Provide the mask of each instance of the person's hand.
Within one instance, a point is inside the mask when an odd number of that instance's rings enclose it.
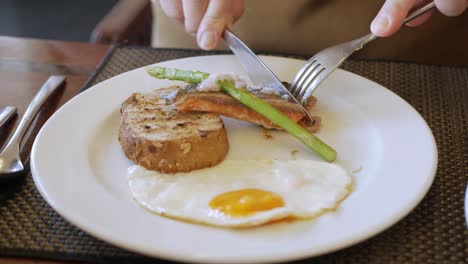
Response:
[[[386,1],[376,17],[371,24],[371,30],[373,34],[382,37],[390,36],[399,30],[408,14],[413,7],[421,5],[423,3],[427,2],[427,0],[386,0]],[[434,0],[435,3],[438,10],[445,15],[450,16],[457,16],[464,12],[468,5],[468,0]],[[409,26],[417,26],[423,23],[432,15],[433,11],[432,11],[417,18],[406,24]]]
[[[244,10],[244,0],[159,0],[162,9],[168,16],[173,18],[184,24],[186,30],[189,34],[196,35],[198,45],[203,49],[207,50],[214,49],[217,45],[221,38],[224,28],[231,25],[233,23],[241,16]]]

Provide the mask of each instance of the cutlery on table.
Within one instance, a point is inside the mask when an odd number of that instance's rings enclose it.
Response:
[[[16,107],[11,106],[8,106],[0,108],[0,128],[5,124],[15,115],[17,110]]]
[[[43,105],[49,97],[65,80],[65,76],[54,76],[56,75],[50,77],[41,87],[32,100],[18,124],[15,128],[13,133],[7,141],[5,146],[0,153],[0,181],[9,179],[19,175],[24,171],[24,165],[21,160],[20,155],[21,148],[20,150],[21,143],[31,123],[35,118]]]
[[[288,88],[294,96],[297,99],[304,105],[315,90],[324,79],[338,67],[353,53],[358,50],[362,49],[364,45],[378,38],[378,37],[370,33],[368,35],[354,40],[327,48],[319,52],[309,59],[301,68]],[[431,1],[411,13],[403,22],[407,23],[429,11],[435,7],[435,3]]]
[[[259,59],[251,49],[236,36],[233,32],[226,28],[223,33],[223,38],[231,50],[233,52],[251,80],[256,86],[263,87],[273,88],[281,94],[285,94],[299,105],[310,121],[313,121],[308,111],[299,102],[268,67]]]

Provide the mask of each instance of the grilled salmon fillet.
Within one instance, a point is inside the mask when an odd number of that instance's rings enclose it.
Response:
[[[205,112],[214,113],[225,116],[258,124],[269,129],[281,129],[266,118],[250,108],[244,105],[234,98],[222,92],[199,92],[194,85],[188,85],[182,89],[174,92],[169,99],[173,100],[178,110],[182,112]],[[316,116],[312,116],[312,122],[306,122],[305,114],[300,107],[294,102],[282,98],[281,96],[273,94],[265,94],[253,91],[256,95],[282,112],[287,116],[312,132],[316,132],[320,126],[320,117]],[[316,97],[310,97],[305,108],[309,111],[313,108],[317,101]]]
[[[170,93],[180,88],[178,87],[170,87],[172,88],[160,89],[147,94],[135,93],[125,100],[121,106],[121,116],[118,139],[126,157],[146,169],[160,171],[165,173],[186,172],[216,165],[224,159],[229,147],[227,135],[222,119],[216,114],[211,113],[191,112],[181,113],[174,104],[166,99]]]

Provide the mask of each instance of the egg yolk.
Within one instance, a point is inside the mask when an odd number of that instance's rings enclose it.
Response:
[[[209,205],[211,209],[219,211],[229,216],[238,217],[247,216],[258,212],[265,211],[284,206],[284,202],[281,196],[275,193],[268,191],[257,189],[243,189],[224,193],[217,196],[210,201]]]

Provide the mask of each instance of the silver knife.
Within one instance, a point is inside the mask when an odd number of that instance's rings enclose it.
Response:
[[[8,106],[0,108],[0,128],[10,120],[16,113],[16,107],[11,106]]]
[[[286,94],[295,102],[299,105],[311,122],[312,119],[309,113],[304,107],[290,92],[281,82],[271,70],[257,57],[253,51],[236,36],[233,32],[226,28],[223,33],[223,38],[231,50],[236,56],[239,62],[247,73],[249,77],[256,86],[272,88],[276,90],[281,94]]]

